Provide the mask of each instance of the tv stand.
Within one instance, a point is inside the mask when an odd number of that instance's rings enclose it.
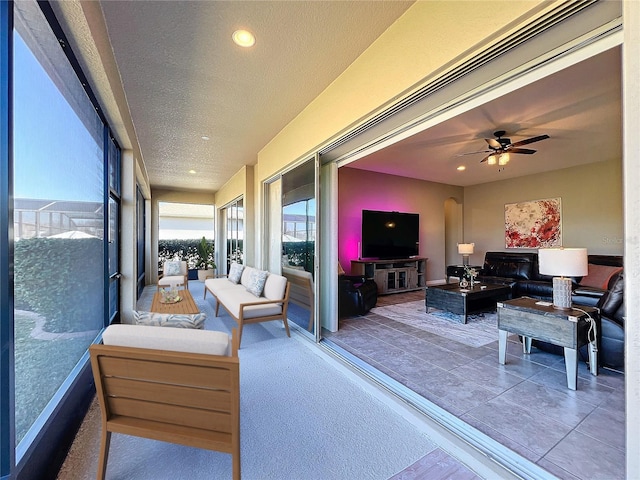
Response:
[[[370,279],[374,280],[378,288],[378,294],[389,294],[424,289],[426,285],[426,263],[428,259],[424,257],[413,257],[401,259],[364,259],[351,261],[351,269],[352,275],[360,275]]]

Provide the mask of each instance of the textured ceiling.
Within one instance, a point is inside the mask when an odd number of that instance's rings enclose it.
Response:
[[[347,1],[282,2],[194,1],[102,1],[101,5],[110,40],[151,186],[175,189],[216,191],[243,166],[256,164],[258,152],[341,73],[414,2]],[[232,43],[231,35],[237,28],[247,28],[255,34],[257,41],[253,48],[244,50]]]
[[[100,3],[113,53],[151,187],[215,192],[243,166],[256,164],[257,153],[339,75],[414,2],[347,1],[275,1],[253,2],[227,1],[108,1]],[[442,123],[348,166],[461,186],[494,181],[597,161],[621,158],[621,111],[620,48],[615,48]],[[533,155],[511,155],[511,162],[503,169],[479,163],[484,155],[457,156],[462,153],[486,149],[485,137],[491,137],[495,130],[505,130],[513,142],[544,133],[552,138],[527,146],[538,151]],[[231,42],[231,33],[240,27],[253,31],[258,41],[252,49],[241,49]],[[454,169],[463,164],[468,169],[461,173]]]

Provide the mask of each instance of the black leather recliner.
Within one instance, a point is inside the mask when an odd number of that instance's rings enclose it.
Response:
[[[599,363],[604,366],[612,368],[616,370],[624,370],[624,340],[625,336],[624,331],[625,316],[624,295],[624,272],[620,272],[612,277],[608,284],[608,289],[598,302],[597,306],[600,310],[601,320],[599,336],[600,337],[599,358]]]
[[[378,288],[374,281],[363,276],[359,276],[339,275],[339,317],[343,317],[357,315],[365,315],[372,308],[376,306]]]

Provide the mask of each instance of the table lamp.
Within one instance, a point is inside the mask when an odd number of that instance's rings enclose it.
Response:
[[[559,309],[572,309],[572,279],[566,277],[586,276],[588,273],[588,257],[586,248],[568,248],[560,247],[558,248],[546,248],[538,250],[539,270],[540,274],[553,276],[553,307]]]
[[[468,264],[469,266],[469,255],[473,254],[474,252],[474,243],[460,243],[456,245],[458,246],[458,252],[463,258],[463,265],[467,266]]]

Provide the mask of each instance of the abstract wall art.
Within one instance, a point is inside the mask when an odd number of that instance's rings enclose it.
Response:
[[[505,248],[538,248],[562,246],[561,206],[561,198],[552,198],[508,204],[505,204]]]

